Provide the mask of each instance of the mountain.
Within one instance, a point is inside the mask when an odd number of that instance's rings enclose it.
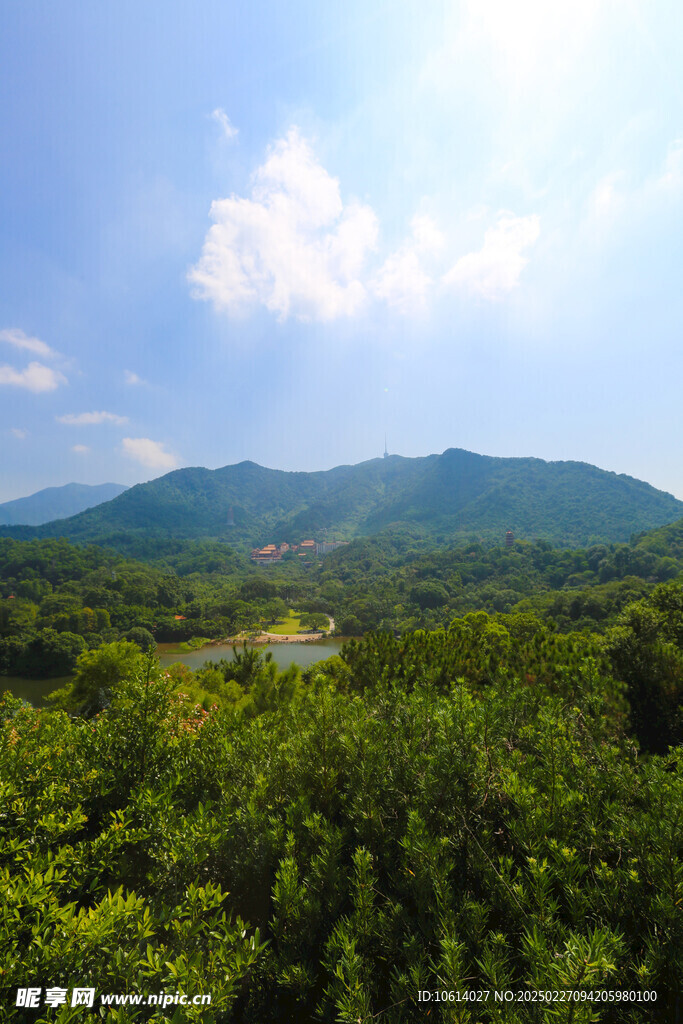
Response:
[[[0,524],[20,524],[37,525],[69,517],[115,498],[127,489],[123,485],[108,483],[94,486],[75,483],[70,483],[60,487],[52,487],[41,490],[29,496],[0,504]]]
[[[508,528],[519,538],[542,538],[563,546],[580,546],[599,541],[626,541],[635,533],[659,527],[683,516],[683,502],[643,482],[577,462],[548,462],[533,458],[496,458],[450,448],[442,454],[416,458],[390,457],[313,473],[278,471],[247,462],[214,470],[192,468],[175,471],[148,483],[134,486],[109,502],[62,521],[33,528],[2,528],[0,534],[22,537],[63,536],[82,542],[104,543],[123,549],[152,538],[218,538],[242,546],[307,538],[345,539],[400,528],[439,544],[470,537],[500,541]],[[231,508],[235,525],[228,525]]]

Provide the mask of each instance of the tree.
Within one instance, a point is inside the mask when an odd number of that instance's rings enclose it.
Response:
[[[417,584],[413,587],[410,593],[410,600],[419,605],[422,610],[437,608],[448,602],[448,594],[444,587],[439,582],[425,581]]]
[[[47,678],[69,675],[74,669],[78,657],[86,648],[86,644],[82,636],[69,632],[57,632],[52,629],[42,629],[29,640],[17,655],[13,670],[16,674],[36,678]]]
[[[240,595],[242,599],[248,602],[260,598],[268,599],[277,596],[277,587],[269,580],[258,576],[249,579],[244,582],[240,589]]]
[[[141,651],[146,652],[153,651],[156,647],[156,642],[151,632],[143,627],[134,627],[125,634],[125,639],[137,645]]]
[[[329,628],[329,617],[321,612],[304,612],[300,617],[300,626],[304,629],[314,629],[325,630]]]
[[[362,627],[360,621],[355,615],[351,614],[343,618],[339,626],[339,630],[342,636],[359,636],[362,632]]]
[[[675,583],[659,584],[649,597],[628,606],[619,618],[618,625],[607,633],[605,648],[618,675],[627,684],[633,729],[645,750],[662,753],[683,739],[683,585]]]
[[[76,663],[76,674],[67,698],[68,706],[86,716],[93,714],[107,706],[111,699],[112,688],[122,680],[131,679],[143,671],[145,659],[137,644],[126,640],[122,640],[102,646],[95,650],[82,652]]]

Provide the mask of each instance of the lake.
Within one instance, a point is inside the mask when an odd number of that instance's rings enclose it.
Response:
[[[284,670],[294,663],[303,668],[339,653],[344,641],[335,639],[324,639],[319,641],[266,644],[253,645],[262,652],[271,651],[273,660],[280,670]],[[177,646],[170,644],[158,644],[157,652],[161,665],[166,666],[176,662],[181,662],[194,670],[200,667],[207,661],[217,661],[223,658],[232,659],[233,654],[232,644],[219,644],[207,646],[196,651],[186,652],[178,650]],[[27,679],[20,677],[0,677],[0,694],[6,690],[38,707],[43,705],[47,695],[67,683],[71,677],[56,678],[41,680]]]
[[[329,638],[316,641],[251,645],[261,652],[271,652],[273,660],[282,671],[294,663],[303,668],[339,653],[345,641]],[[167,666],[176,662],[181,662],[194,670],[200,667],[208,661],[217,661],[222,658],[233,659],[233,644],[218,644],[207,646],[195,651],[187,652],[178,650],[177,646],[170,644],[158,644],[157,654],[162,665]],[[241,645],[237,645],[238,653],[241,649]]]
[[[0,694],[8,690],[15,696],[27,701],[37,707],[42,706],[48,694],[70,682],[71,676],[38,680],[19,677],[8,677],[0,676]]]

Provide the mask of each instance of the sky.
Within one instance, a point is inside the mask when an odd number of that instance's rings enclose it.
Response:
[[[68,0],[4,4],[0,68],[0,502],[69,482],[135,484],[184,466],[215,468],[248,459],[272,468],[310,471],[363,461],[388,452],[413,457],[458,447],[488,455],[583,461],[642,479],[683,499],[683,273],[683,7],[678,0],[452,0],[346,0],[345,5],[308,0],[255,0],[254,4],[175,0],[90,4]]]

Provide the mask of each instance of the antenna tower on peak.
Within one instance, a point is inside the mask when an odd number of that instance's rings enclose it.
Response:
[[[383,457],[385,458],[385,459],[389,457],[389,454],[387,448],[387,441],[386,432],[385,434],[385,448]]]

